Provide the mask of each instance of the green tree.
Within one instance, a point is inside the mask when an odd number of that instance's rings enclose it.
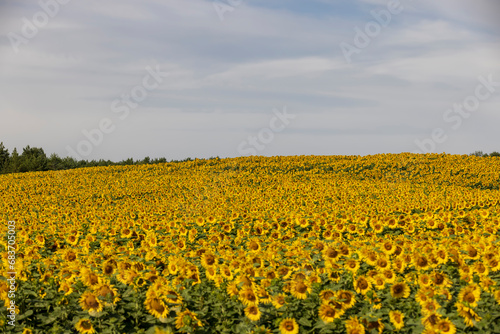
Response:
[[[3,142],[0,142],[0,173],[6,172],[7,167],[10,159],[10,155],[9,154],[8,149],[5,148]]]
[[[17,151],[17,148],[14,148],[8,163],[5,169],[4,170],[9,173],[15,173],[20,171],[20,167],[21,161],[20,157]]]
[[[35,147],[31,148],[28,144],[23,150],[23,152],[20,157],[21,162],[20,165],[20,172],[37,171],[43,171],[47,170],[48,160],[46,155],[42,148],[37,148]]]
[[[60,170],[65,169],[63,162],[63,158],[62,160],[57,154],[53,153],[54,154],[51,154],[47,162],[47,169],[50,170]]]

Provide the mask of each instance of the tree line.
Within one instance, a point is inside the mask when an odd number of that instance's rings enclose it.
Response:
[[[36,171],[63,170],[78,168],[101,166],[124,165],[154,164],[167,162],[167,158],[157,158],[153,159],[146,157],[141,160],[135,160],[131,158],[117,162],[109,160],[77,160],[71,157],[60,158],[56,153],[52,154],[48,157],[42,148],[26,146],[20,155],[15,147],[11,154],[1,141],[0,144],[0,174]],[[183,160],[172,160],[168,162],[192,161],[191,157]]]
[[[117,162],[102,159],[98,160],[77,160],[71,157],[60,158],[57,154],[51,154],[48,158],[42,148],[26,146],[20,155],[15,147],[11,154],[1,141],[0,144],[0,174],[26,172],[35,171],[64,170],[77,168],[101,166],[122,165],[154,164],[167,162],[167,158],[157,158],[153,159],[146,157],[141,160],[135,160],[131,158]],[[500,152],[493,152],[489,154],[479,151],[475,151],[472,155],[480,157],[496,157],[500,156]],[[174,160],[168,161],[175,163],[185,161],[192,161],[189,157],[183,160]],[[219,157],[213,157],[212,159],[216,159]]]

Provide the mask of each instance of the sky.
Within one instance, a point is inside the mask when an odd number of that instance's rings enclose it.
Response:
[[[89,160],[107,159],[118,161],[131,157],[135,159],[164,157],[168,160],[190,158],[293,155],[362,155],[405,152],[466,154],[479,150],[486,152],[500,151],[500,23],[496,21],[500,8],[500,1],[492,0],[307,0],[106,0],[2,0],[0,4],[0,140],[7,148],[42,147],[46,153]]]

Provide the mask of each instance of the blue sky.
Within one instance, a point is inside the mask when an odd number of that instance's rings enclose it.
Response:
[[[23,1],[6,0],[0,5],[0,139],[8,148],[21,150],[27,145],[43,147],[46,152],[79,158],[120,160],[128,158],[163,157],[170,159],[217,156],[232,157],[251,154],[266,155],[313,155],[393,153],[418,151],[466,154],[476,150],[500,151],[500,37],[500,26],[496,19],[500,6],[497,1],[432,0],[373,0],[351,1],[331,0],[221,1],[189,0],[102,1],[61,0]],[[282,122],[278,114],[291,115]]]

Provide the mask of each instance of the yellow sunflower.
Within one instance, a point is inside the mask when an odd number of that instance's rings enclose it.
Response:
[[[189,326],[193,328],[202,327],[203,327],[202,323],[197,318],[195,313],[188,310],[186,310],[179,313],[178,314],[175,321],[175,325],[178,330],[183,331],[182,328],[186,326]]]
[[[297,334],[299,331],[299,326],[294,318],[286,318],[281,321],[279,325],[279,329],[281,334]]]
[[[366,294],[371,288],[371,284],[369,281],[369,280],[362,276],[359,276],[354,282],[354,286],[355,290],[357,293]]]
[[[475,323],[476,322],[481,321],[482,318],[475,312],[472,308],[466,307],[462,304],[457,303],[456,305],[457,307],[457,311],[459,316],[463,318],[465,323],[467,327],[474,327]]]
[[[205,252],[202,256],[201,259],[201,263],[203,267],[211,267],[216,265],[218,261],[217,257],[213,254],[209,252]]]
[[[438,321],[436,325],[434,327],[440,332],[438,333],[449,334],[455,334],[456,332],[456,326],[447,318],[446,318]]]
[[[306,282],[300,281],[296,281],[292,283],[291,288],[291,294],[298,299],[305,299],[307,298],[307,294],[311,292],[311,288]]]
[[[159,298],[154,294],[153,294],[145,300],[144,304],[149,313],[156,317],[156,318],[161,319],[167,318],[168,314],[169,314],[169,310],[166,304]]]
[[[334,291],[330,289],[325,289],[327,290],[322,290],[319,295],[322,303],[328,302],[330,300],[334,297],[335,297],[335,293]]]
[[[391,322],[396,330],[399,330],[404,327],[404,314],[399,311],[395,310],[396,311],[390,311],[389,313],[389,317]]]
[[[83,318],[85,319],[80,319],[75,325],[76,330],[80,333],[85,334],[91,334],[96,333],[96,332],[93,327],[91,322],[89,319]]]
[[[104,305],[107,306],[116,305],[116,304],[120,299],[118,295],[117,289],[112,285],[107,283],[104,283],[100,284],[94,288],[94,292],[96,293],[99,298],[104,299]]]
[[[393,298],[407,298],[410,294],[410,289],[408,285],[404,282],[397,282],[391,286],[391,294]]]
[[[259,299],[256,294],[251,287],[244,287],[239,293],[239,298],[242,303],[247,306],[258,305],[259,303]]]
[[[354,259],[348,259],[344,265],[344,268],[353,274],[356,274],[360,267],[360,262]]]
[[[261,317],[261,312],[257,305],[250,305],[252,306],[247,306],[244,310],[246,317],[252,321],[258,321]]]
[[[320,319],[326,323],[328,323],[332,322],[336,319],[341,317],[345,312],[342,308],[341,304],[337,304],[341,307],[337,308],[336,308],[331,305],[327,304],[322,304],[319,308],[318,312],[319,314]]]
[[[285,305],[286,303],[285,295],[284,294],[280,294],[272,297],[272,303],[275,308],[278,309]]]
[[[353,292],[346,290],[341,290],[337,292],[337,300],[342,304],[344,309],[346,310],[352,307],[353,307],[356,302],[355,296]]]
[[[357,317],[350,317],[349,319],[345,321],[345,325],[347,333],[350,334],[364,334],[365,332],[365,328],[361,322],[360,323]]]
[[[476,284],[470,284],[472,285],[465,286],[459,293],[458,298],[458,302],[461,303],[467,307],[476,307],[478,302],[480,299],[480,291],[481,293],[479,286]]]
[[[90,315],[101,312],[103,308],[103,306],[101,302],[93,292],[87,291],[88,292],[84,292],[80,298],[79,303],[82,308],[84,311],[88,311]]]

